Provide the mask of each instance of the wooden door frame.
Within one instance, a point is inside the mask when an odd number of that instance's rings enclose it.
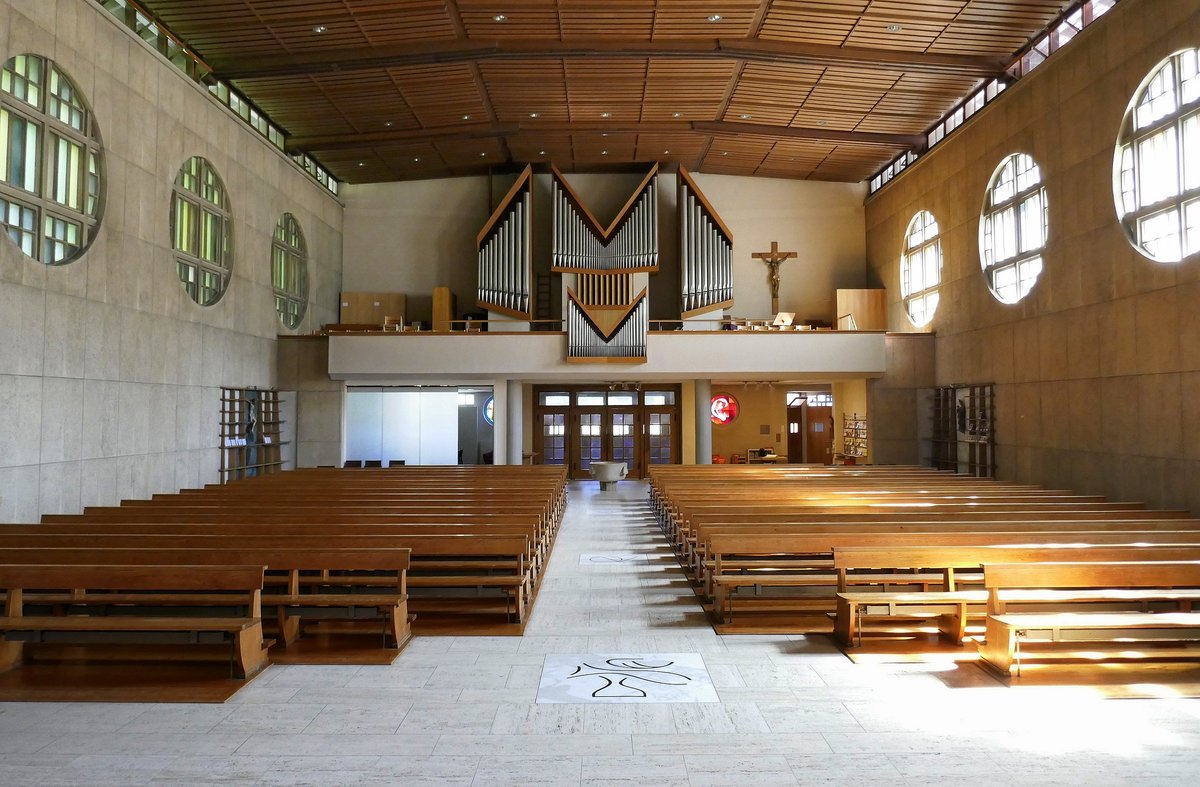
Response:
[[[635,435],[636,467],[630,469],[630,477],[647,477],[649,468],[648,427],[650,413],[661,412],[672,413],[672,457],[681,464],[682,385],[678,383],[651,384],[643,383],[637,386],[638,404],[576,405],[577,393],[586,392],[619,393],[609,389],[607,383],[588,384],[536,384],[532,388],[534,433],[533,438],[533,451],[543,455],[544,441],[543,426],[545,413],[562,413],[566,415],[566,447],[564,458],[570,478],[584,478],[588,476],[576,475],[580,462],[579,449],[579,414],[586,412],[602,412],[602,457],[611,453],[611,413],[617,411],[635,411]],[[673,392],[674,405],[645,405],[645,392]],[[541,396],[546,393],[564,393],[570,396],[570,405],[541,405]]]

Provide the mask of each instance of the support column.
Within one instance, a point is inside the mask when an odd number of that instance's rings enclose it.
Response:
[[[695,464],[712,464],[712,425],[710,407],[712,397],[711,388],[711,381],[706,379],[696,379],[694,383],[695,443]]]
[[[521,380],[507,380],[506,424],[508,464],[521,465],[523,460],[523,386]]]

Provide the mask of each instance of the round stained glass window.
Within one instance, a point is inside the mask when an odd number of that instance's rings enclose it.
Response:
[[[710,405],[711,420],[714,425],[727,425],[735,421],[740,412],[740,406],[737,400],[732,395],[725,393],[719,393],[712,397]]]

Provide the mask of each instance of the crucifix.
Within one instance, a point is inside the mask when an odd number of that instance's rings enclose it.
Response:
[[[769,267],[769,282],[771,290],[771,306],[772,314],[777,314],[779,310],[779,286],[780,280],[779,265],[787,259],[798,258],[798,252],[779,252],[777,241],[771,241],[771,251],[751,253],[752,258],[761,259]]]

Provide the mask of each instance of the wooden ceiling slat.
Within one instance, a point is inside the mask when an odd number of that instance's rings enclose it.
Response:
[[[864,179],[906,146],[919,144],[925,128],[1002,69],[1009,59],[1062,11],[1067,0],[412,0],[143,0],[150,11],[287,132],[290,147],[313,153],[340,179],[352,182],[479,172],[515,159],[552,160],[571,170],[617,166],[655,158],[678,161],[703,171],[814,179]]]

